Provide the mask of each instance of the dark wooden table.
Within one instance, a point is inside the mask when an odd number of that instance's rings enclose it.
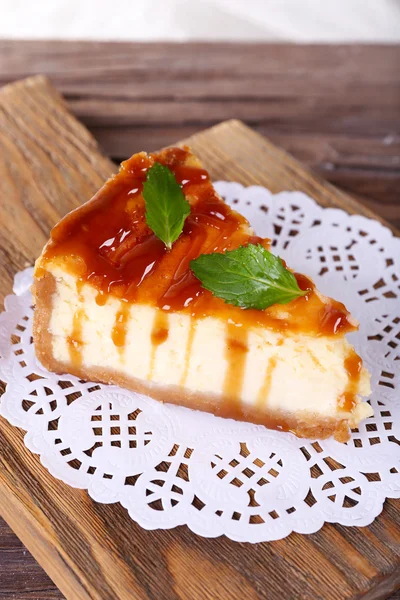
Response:
[[[36,73],[46,73],[66,97],[74,112],[89,128],[113,160],[119,160],[140,149],[151,150],[183,138],[218,121],[232,117],[240,118],[314,168],[327,179],[356,196],[389,221],[400,227],[400,47],[393,46],[318,46],[223,44],[126,44],[0,41],[0,85]],[[0,598],[29,599],[60,599],[62,595],[5,524],[0,520]]]

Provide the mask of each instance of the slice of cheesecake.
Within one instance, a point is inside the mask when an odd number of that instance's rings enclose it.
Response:
[[[350,429],[372,413],[371,407],[360,398],[370,394],[369,375],[360,358],[345,338],[346,333],[356,330],[357,324],[342,304],[319,293],[309,278],[294,273],[298,286],[308,294],[284,304],[274,304],[262,310],[233,306],[204,288],[191,269],[191,261],[203,254],[222,253],[254,243],[268,250],[270,241],[256,237],[245,219],[223,202],[214,189],[207,173],[189,149],[170,148],[154,154],[138,153],[122,164],[119,173],[110,179],[91,200],[65,217],[52,230],[50,239],[36,263],[33,291],[36,306],[34,318],[34,341],[38,359],[50,371],[73,374],[83,379],[116,384],[161,400],[294,433],[300,437],[348,439]],[[181,234],[169,250],[147,225],[143,187],[149,171],[156,163],[167,166],[180,185],[190,210]]]

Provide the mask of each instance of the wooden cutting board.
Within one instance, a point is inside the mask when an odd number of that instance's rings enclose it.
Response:
[[[307,536],[293,534],[281,541],[253,545],[235,543],[226,538],[204,539],[193,534],[184,526],[168,531],[145,531],[130,519],[120,505],[103,505],[93,502],[84,491],[73,489],[51,477],[37,458],[24,447],[22,431],[0,420],[0,512],[68,599],[229,599],[282,598],[332,599],[385,598],[400,584],[400,503],[388,499],[381,514],[370,527],[356,528],[326,524],[318,533]],[[44,78],[37,77],[3,88],[0,95],[0,302],[10,290],[15,272],[32,263],[40,252],[52,226],[61,216],[87,199],[116,168],[102,154],[90,134],[69,112],[63,100]],[[292,158],[237,121],[229,121],[193,136],[188,142],[203,161],[214,179],[232,179],[243,183],[264,185],[276,192],[285,189],[301,189],[326,206],[336,206],[378,218],[349,197],[315,177]]]

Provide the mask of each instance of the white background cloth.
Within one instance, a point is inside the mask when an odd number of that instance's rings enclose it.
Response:
[[[400,0],[164,0],[0,0],[0,38],[125,40],[130,41],[146,41],[167,40],[174,41],[197,40],[286,41],[301,42],[400,42]]]

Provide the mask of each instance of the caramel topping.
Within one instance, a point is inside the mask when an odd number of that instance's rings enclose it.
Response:
[[[168,315],[167,315],[161,311],[156,313],[156,317],[154,321],[153,328],[151,334],[151,340],[154,347],[159,346],[167,340],[169,334]]]
[[[67,337],[67,341],[70,358],[71,362],[74,367],[79,367],[82,363],[82,325],[85,314],[83,308],[78,308],[75,312],[73,318],[73,322],[71,335]]]
[[[193,342],[196,329],[196,321],[191,320],[185,354],[185,360],[184,367],[180,383],[181,386],[184,386],[187,378],[190,364],[190,358],[191,358]]]
[[[167,311],[182,311],[196,317],[215,316],[242,326],[260,325],[283,333],[288,331],[320,335],[340,335],[355,329],[349,320],[349,314],[341,303],[323,299],[315,292],[313,283],[303,275],[295,274],[301,289],[311,289],[310,293],[283,306],[275,305],[263,310],[247,310],[229,305],[203,288],[190,269],[190,261],[201,254],[235,249],[242,245],[258,243],[269,249],[269,241],[252,235],[247,221],[222,201],[213,189],[208,174],[187,149],[171,148],[149,155],[143,153],[135,155],[121,165],[120,171],[105,184],[92,200],[68,215],[54,228],[35,275],[40,278],[48,262],[56,259],[77,276],[80,283],[88,282],[99,290],[95,301],[100,305],[106,302],[109,294],[129,302],[141,302]],[[173,172],[191,206],[191,213],[185,223],[183,232],[170,251],[150,230],[145,219],[145,208],[142,191],[147,171],[155,162],[159,162],[169,167]],[[123,323],[115,327],[117,346],[123,339]]]
[[[161,310],[156,312],[152,328],[151,337],[152,348],[151,352],[149,373],[147,378],[150,380],[152,379],[156,355],[157,348],[167,340],[169,333],[169,329],[168,314]]]
[[[96,304],[100,306],[104,306],[106,304],[107,300],[107,294],[106,294],[100,290],[97,294],[95,298]]]
[[[241,395],[243,384],[248,347],[247,344],[248,332],[246,328],[236,326],[232,324],[228,324],[227,329],[227,336],[225,354],[228,364],[223,387],[223,396],[229,399],[238,405],[241,403]]]
[[[129,321],[130,308],[129,304],[125,302],[121,304],[120,308],[116,315],[114,324],[111,335],[112,339],[114,343],[118,348],[123,349],[125,345],[127,331],[128,319]]]
[[[340,409],[347,412],[351,412],[357,403],[357,399],[356,399],[362,368],[362,360],[352,349],[344,362],[344,366],[348,376],[348,382],[344,393],[339,400],[339,405]]]
[[[268,363],[267,367],[264,381],[259,391],[257,399],[257,405],[261,410],[264,409],[267,403],[270,390],[272,382],[272,376],[277,364],[277,357],[273,356]]]
[[[83,308],[83,304],[74,311],[71,335],[67,337],[67,344],[71,362],[74,367],[80,367],[82,363],[82,346],[83,348],[82,335],[83,320],[85,317],[85,312]],[[76,284],[77,292],[80,303],[83,303],[83,299],[82,291],[83,281],[78,280]]]

